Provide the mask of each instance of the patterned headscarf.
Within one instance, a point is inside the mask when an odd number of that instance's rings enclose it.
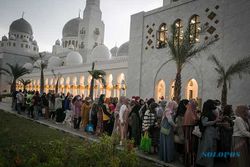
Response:
[[[174,101],[169,101],[167,104],[165,111],[165,114],[166,116],[174,114],[175,111],[178,106],[178,104]]]

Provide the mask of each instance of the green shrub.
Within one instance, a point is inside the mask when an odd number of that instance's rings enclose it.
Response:
[[[91,167],[89,166],[98,167],[134,167],[138,166],[138,161],[134,149],[129,148],[128,146],[132,142],[125,142],[124,149],[118,151],[117,147],[119,142],[115,136],[113,137],[104,136],[100,138],[100,142],[91,143],[84,140],[81,144],[77,143],[72,143],[72,140],[65,139],[52,141],[47,143],[45,141],[44,143],[33,141],[20,146],[14,145],[8,149],[5,150],[5,154],[0,152],[0,158],[0,166],[37,167],[79,167],[77,166],[86,167]]]

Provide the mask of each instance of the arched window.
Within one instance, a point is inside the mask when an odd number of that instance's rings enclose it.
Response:
[[[183,23],[181,19],[177,19],[174,24],[175,28],[174,41],[174,45],[177,46],[181,45],[183,41]]]
[[[191,17],[189,24],[189,29],[190,33],[189,40],[190,38],[190,43],[194,43],[199,42],[199,34],[201,29],[200,26],[200,17],[197,15],[195,15]]]
[[[65,47],[69,46],[68,45],[68,41],[65,41]]]
[[[72,44],[75,48],[75,41],[73,39]]]
[[[71,40],[69,40],[69,45],[71,45]]]
[[[157,32],[157,48],[165,48],[167,45],[167,26],[164,22],[159,28],[159,30]]]

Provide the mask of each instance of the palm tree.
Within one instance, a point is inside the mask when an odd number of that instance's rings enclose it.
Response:
[[[26,90],[26,86],[31,83],[31,80],[27,79],[29,80],[19,79],[19,81],[23,84],[24,90]]]
[[[38,63],[35,63],[34,68],[36,68],[40,70],[40,93],[43,93],[44,91],[44,70],[47,66],[47,61],[45,59],[46,54],[43,52],[41,53],[39,53],[38,58],[32,57],[31,58],[32,62],[33,61]],[[36,61],[40,60],[39,61],[39,62]]]
[[[230,65],[228,69],[227,70],[218,59],[213,55],[208,58],[208,60],[209,60],[216,66],[215,69],[218,75],[217,82],[217,86],[218,88],[222,86],[221,99],[221,104],[223,109],[226,104],[227,104],[227,99],[228,87],[230,90],[231,85],[231,81],[233,76],[235,75],[239,75],[239,78],[242,79],[242,74],[250,74],[250,56],[239,60],[235,63]]]
[[[193,42],[191,42],[190,37],[192,34],[189,27],[186,29],[183,35],[183,39],[175,35],[178,34],[178,31],[174,23],[171,27],[171,29],[172,37],[168,39],[168,43],[170,51],[170,59],[165,62],[169,62],[171,61],[175,62],[177,72],[176,73],[174,89],[174,98],[178,104],[181,99],[181,92],[182,86],[181,77],[181,73],[183,69],[186,64],[191,62],[192,59],[196,58],[199,54],[200,52],[205,50],[211,45],[215,43],[218,39],[219,38],[211,38],[198,45],[197,43]],[[207,27],[203,26],[202,27],[199,33],[204,33],[207,29]],[[181,41],[176,41],[179,40]]]
[[[54,69],[50,70],[52,71],[53,75],[56,80],[56,82],[55,93],[58,94],[59,82],[60,78],[61,80],[62,74],[59,73],[57,74],[56,75]]]
[[[92,64],[92,70],[90,71],[88,71],[91,76],[92,76],[90,88],[90,97],[93,101],[93,94],[94,84],[94,80],[101,80],[101,81],[105,88],[106,86],[106,82],[104,78],[104,76],[107,74],[102,70],[96,70],[94,69],[95,65],[94,61]]]
[[[4,68],[0,68],[0,70],[1,74],[2,74],[6,75],[11,76],[11,87],[10,89],[11,93],[15,92],[16,90],[16,83],[17,79],[21,77],[26,74],[29,74],[30,72],[30,71],[17,64],[13,65],[12,65],[8,63],[5,64],[10,68],[8,69]]]

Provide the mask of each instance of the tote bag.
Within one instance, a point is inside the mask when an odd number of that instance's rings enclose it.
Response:
[[[165,116],[161,123],[161,127],[160,132],[165,135],[169,135],[170,134],[170,130],[171,130],[167,119]]]

